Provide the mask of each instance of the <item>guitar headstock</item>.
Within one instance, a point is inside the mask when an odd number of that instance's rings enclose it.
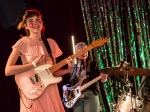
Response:
[[[109,41],[109,39],[107,38],[103,38],[105,39],[99,39],[93,42],[91,43],[93,44],[91,44],[93,48],[96,47],[101,46]]]

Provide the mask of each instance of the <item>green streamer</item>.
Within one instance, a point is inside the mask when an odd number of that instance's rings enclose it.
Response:
[[[92,44],[90,43],[98,39],[103,39],[104,37],[108,37],[110,41],[105,45],[97,48],[92,51],[90,51],[90,56],[92,59],[96,59],[99,63],[99,68],[102,69],[109,66],[109,67],[113,67],[119,62],[125,60],[130,62],[132,67],[139,67],[146,68],[150,69],[150,34],[150,27],[149,29],[150,23],[150,0],[96,0],[80,0],[84,23],[87,39],[88,44]],[[113,76],[112,77],[110,76],[107,81],[103,86],[109,107],[110,112],[113,112],[111,105],[111,103],[116,102],[118,98],[118,94],[114,89],[111,84],[112,84]],[[135,91],[139,88],[140,84],[140,79],[141,79],[140,75],[135,77],[130,77],[135,81],[134,83]],[[121,82],[115,81],[115,86],[119,87],[123,91],[125,90],[124,86],[123,86],[119,83]],[[102,105],[103,109],[104,112],[106,112],[108,108],[106,105]],[[102,97],[100,94],[100,99],[101,103],[105,103],[102,101]],[[137,37],[137,31],[140,34],[138,38]],[[111,87],[110,91],[108,94],[107,92],[110,87]],[[126,54],[129,53],[127,57],[125,58]]]

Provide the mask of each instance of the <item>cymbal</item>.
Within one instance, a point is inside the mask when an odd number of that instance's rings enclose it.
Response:
[[[150,70],[142,68],[138,68],[128,67],[112,67],[110,68],[106,68],[99,70],[103,73],[107,73],[109,75],[126,76],[127,76],[128,73],[128,76],[150,76]]]

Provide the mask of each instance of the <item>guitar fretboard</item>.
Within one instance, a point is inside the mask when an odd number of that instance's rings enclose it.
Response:
[[[76,52],[77,53],[70,56],[65,59],[54,65],[49,68],[50,72],[52,73],[57,70],[68,63],[65,61],[70,59],[69,58],[75,59],[76,58],[80,55],[82,55],[82,54],[87,52],[93,48],[100,46],[101,46],[109,41],[108,40],[107,38],[93,42],[92,43],[92,44],[86,47],[81,49],[80,51]]]
[[[50,72],[52,73],[62,67],[67,64],[66,60],[69,60],[69,57],[73,59],[77,58],[79,55],[83,55],[82,54],[87,52],[93,48],[92,45],[91,45],[87,46],[87,47],[82,49],[78,52],[75,53],[77,54],[74,54],[68,57],[56,64],[49,68]]]
[[[83,85],[80,89],[82,91],[96,82],[102,78],[103,77],[99,76],[89,82]]]

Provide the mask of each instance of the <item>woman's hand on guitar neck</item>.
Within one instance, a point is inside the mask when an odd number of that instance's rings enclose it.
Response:
[[[70,57],[69,56],[67,61],[66,59],[66,61],[68,65],[68,70],[67,68],[68,72],[68,73],[72,73],[73,71],[74,64],[74,60]]]
[[[101,73],[100,76],[102,77],[101,82],[103,82],[103,83],[107,81],[108,75],[103,73]]]

